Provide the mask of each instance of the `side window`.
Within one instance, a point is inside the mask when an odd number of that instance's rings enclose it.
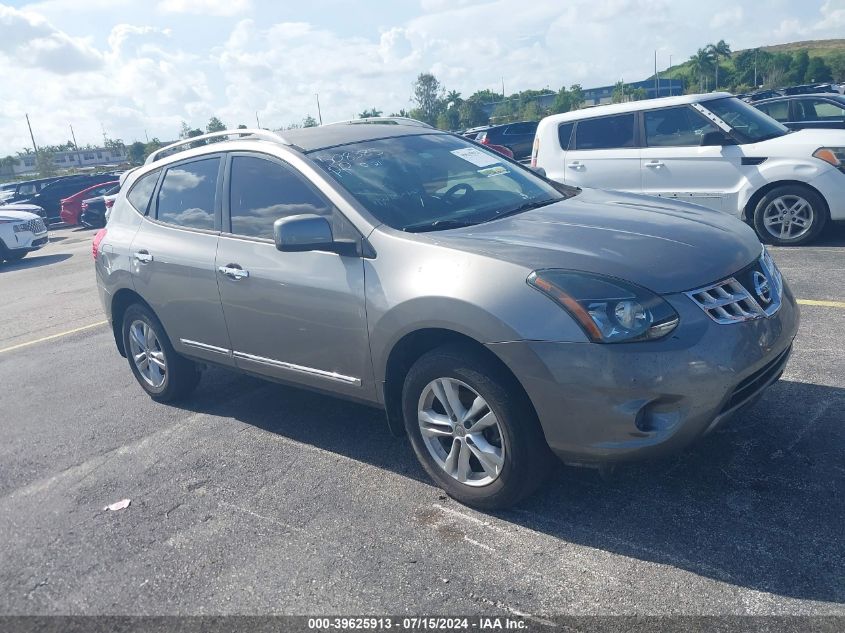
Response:
[[[801,113],[803,109],[803,121],[815,121],[834,120],[841,121],[845,115],[845,108],[838,106],[831,102],[818,99],[799,99],[797,111]]]
[[[624,148],[634,147],[634,130],[635,114],[628,114],[582,120],[577,123],[575,138],[576,149],[585,150]]]
[[[788,107],[788,101],[777,102],[764,104],[762,104],[756,107],[769,116],[779,121],[784,122],[789,120]]]
[[[575,123],[571,122],[569,123],[564,123],[559,125],[558,130],[558,136],[561,148],[566,151],[570,146],[570,142]]]
[[[644,112],[646,139],[646,145],[650,147],[694,146],[700,145],[701,138],[705,133],[719,130],[716,126],[695,112],[688,105]]]
[[[303,177],[292,169],[275,162],[255,157],[235,156],[232,161],[230,203],[231,232],[237,235],[273,239],[273,225],[276,219],[302,214],[315,214],[331,217],[334,209]]]
[[[213,230],[214,226],[215,204],[217,189],[217,179],[220,159],[216,157],[174,166],[166,170],[157,201],[157,219],[162,222],[188,228]]]
[[[155,170],[141,177],[134,185],[127,195],[127,199],[133,207],[143,215],[147,214],[150,201],[160,174],[160,170]]]
[[[518,123],[509,126],[506,128],[504,134],[509,135],[521,135],[534,133],[536,129],[536,125],[531,123]]]

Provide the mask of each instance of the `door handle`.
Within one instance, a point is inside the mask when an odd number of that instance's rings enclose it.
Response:
[[[664,166],[664,162],[658,160],[654,160],[649,162],[648,163],[647,161],[646,166],[652,168],[660,168]]]
[[[583,168],[584,166],[582,162],[578,161],[573,161],[568,164],[568,167],[575,170],[579,170]]]
[[[134,257],[138,262],[143,263],[148,263],[152,262],[154,258],[152,254],[145,250],[141,250],[134,253]]]
[[[221,274],[225,275],[231,279],[236,280],[249,277],[249,273],[247,270],[243,270],[238,264],[230,264],[225,266],[219,266],[218,270]]]

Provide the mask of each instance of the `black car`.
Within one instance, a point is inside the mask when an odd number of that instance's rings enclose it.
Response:
[[[51,223],[60,221],[61,200],[71,196],[89,187],[105,182],[116,180],[115,174],[111,173],[79,175],[63,178],[44,187],[40,192],[28,198],[26,202],[40,206],[45,210],[46,222]]]
[[[35,179],[2,184],[0,191],[5,194],[11,191],[11,195],[2,195],[3,203],[13,203],[27,199],[38,193],[48,185],[62,178],[57,177]]]
[[[101,228],[105,226],[106,220],[106,213],[109,207],[106,202],[106,197],[117,194],[120,190],[120,186],[115,186],[103,195],[83,200],[82,203],[82,212],[80,218],[81,225],[91,228]]]
[[[845,129],[845,96],[835,93],[819,93],[817,94],[802,94],[777,97],[753,103],[754,106],[791,129],[820,128],[832,128]]]
[[[530,157],[538,124],[537,122],[526,121],[528,122],[517,122],[487,127],[477,132],[475,136],[471,136],[472,129],[464,132],[464,136],[468,136],[477,142],[487,145],[503,145],[512,151],[516,160],[521,160]]]

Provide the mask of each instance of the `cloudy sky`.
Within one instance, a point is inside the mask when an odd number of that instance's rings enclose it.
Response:
[[[49,0],[33,3],[0,0],[0,157],[30,144],[24,114],[30,115],[38,144],[64,143],[73,124],[79,144],[100,142],[103,131],[125,141],[176,138],[182,120],[201,128],[213,114],[229,125],[254,124],[256,110],[263,127],[280,127],[317,113],[314,94],[319,93],[324,121],[346,119],[373,105],[388,112],[408,106],[412,83],[419,72],[431,71],[449,88],[468,94],[483,88],[511,91],[582,83],[586,87],[642,79],[651,73],[655,48],[661,65],[687,58],[700,46],[723,37],[736,49],[762,45],[845,35],[845,0],[356,0]]]

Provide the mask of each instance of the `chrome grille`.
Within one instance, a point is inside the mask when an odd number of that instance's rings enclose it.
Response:
[[[28,231],[34,233],[39,233],[44,232],[46,228],[42,219],[38,218],[30,220],[14,225],[14,232],[21,232]]]
[[[752,265],[731,277],[705,287],[689,291],[685,293],[713,320],[721,324],[735,323],[770,316],[780,308],[783,288],[782,276],[768,253],[764,251],[760,258]],[[755,278],[760,280],[766,279],[765,294],[760,294],[760,284],[754,283]]]

